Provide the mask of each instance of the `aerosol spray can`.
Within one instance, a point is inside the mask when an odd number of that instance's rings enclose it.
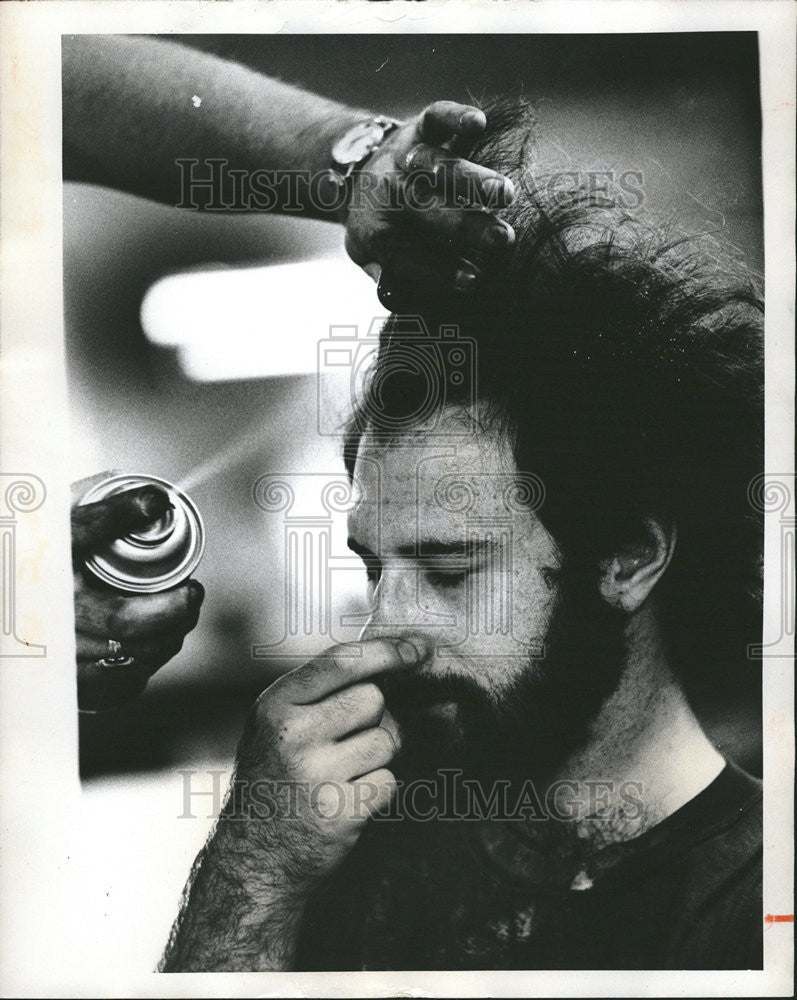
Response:
[[[93,503],[130,489],[150,485],[158,487],[167,494],[172,507],[151,525],[105,544],[85,560],[85,568],[105,584],[127,593],[142,594],[164,591],[178,585],[193,573],[201,559],[205,543],[205,533],[200,513],[191,499],[167,481],[150,475],[115,475],[92,487],[79,501],[80,505]]]

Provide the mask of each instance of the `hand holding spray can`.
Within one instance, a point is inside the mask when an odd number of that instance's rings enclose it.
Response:
[[[187,598],[175,591],[192,575],[202,556],[205,538],[201,517],[192,500],[164,479],[145,475],[111,475],[90,488],[78,501],[77,508],[100,503],[132,490],[154,486],[165,495],[166,503],[159,499],[155,519],[142,519],[143,509],[132,520],[127,512],[127,531],[114,539],[112,525],[99,528],[94,543],[82,541],[76,550],[85,577],[94,578],[95,588],[76,582],[76,639],[78,678],[78,705],[82,712],[94,713],[118,707],[140,695],[152,673],[175,654],[182,642],[182,637],[196,622],[203,593],[200,584],[190,584]],[[120,621],[121,634],[96,635],[97,623],[113,620],[111,611],[102,590],[112,589],[126,597]],[[150,623],[142,602],[157,601]],[[168,596],[165,592],[174,590],[176,595],[169,605],[155,595]],[[75,520],[73,513],[73,548],[75,544]],[[138,610],[132,614],[133,602]]]
[[[202,558],[205,542],[205,532],[199,511],[191,499],[167,481],[153,476],[124,474],[113,476],[92,487],[78,502],[82,506],[134,488],[150,485],[158,487],[167,494],[171,506],[158,520],[143,528],[108,542],[88,556],[84,563],[87,570],[101,581],[114,588],[132,594],[158,593],[176,586],[191,576]]]

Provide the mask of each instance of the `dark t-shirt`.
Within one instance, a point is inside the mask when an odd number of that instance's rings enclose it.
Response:
[[[602,849],[581,865],[577,878],[558,886],[543,878],[521,878],[498,865],[467,821],[372,822],[348,860],[308,908],[300,941],[297,968],[304,970],[380,969],[762,969],[762,784],[730,762],[705,790],[660,823],[634,839]]]

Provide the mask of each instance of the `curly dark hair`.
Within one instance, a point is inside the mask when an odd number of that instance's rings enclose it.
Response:
[[[535,117],[525,102],[507,99],[487,108],[488,130],[469,157],[512,177],[520,194],[502,216],[515,228],[516,240],[509,262],[485,267],[477,293],[468,298],[427,300],[417,304],[430,336],[403,337],[401,316],[393,315],[382,332],[378,360],[346,432],[344,455],[350,475],[365,428],[390,434],[402,419],[427,410],[428,378],[418,377],[418,369],[441,365],[438,407],[469,403],[472,385],[452,386],[438,339],[439,327],[457,325],[459,336],[475,342],[479,417],[510,435],[518,469],[535,473],[545,484],[545,502],[537,512],[567,559],[588,566],[640,538],[643,517],[653,514],[676,523],[679,537],[672,562],[656,591],[674,662],[688,673],[696,663],[723,668],[746,659],[749,645],[760,641],[763,516],[748,501],[748,487],[763,470],[763,304],[755,289],[704,252],[699,238],[671,239],[655,221],[631,216],[607,201],[576,190],[550,198],[534,173]],[[414,351],[418,365],[406,364]]]

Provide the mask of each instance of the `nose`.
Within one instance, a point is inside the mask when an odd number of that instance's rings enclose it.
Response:
[[[369,639],[387,637],[399,637],[405,634],[424,635],[431,639],[428,614],[424,614],[419,601],[417,573],[416,569],[383,567],[382,575],[373,595],[373,606],[369,617],[359,637],[361,641]]]

